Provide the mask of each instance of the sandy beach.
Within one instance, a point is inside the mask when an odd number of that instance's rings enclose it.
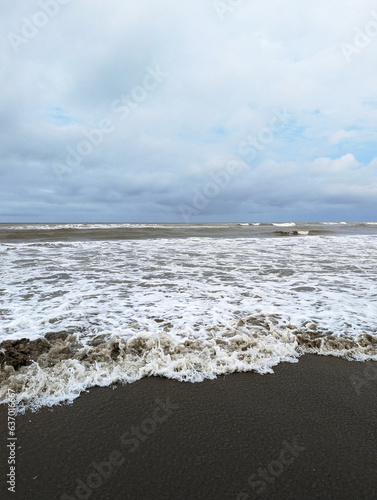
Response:
[[[16,494],[8,492],[2,498],[33,499],[154,499],[234,499],[243,500],[255,498],[283,499],[373,499],[376,493],[377,433],[376,419],[377,409],[375,364],[352,362],[337,358],[306,355],[295,364],[284,363],[277,366],[273,375],[249,373],[235,374],[197,384],[183,383],[157,377],[145,378],[136,383],[115,388],[95,388],[80,396],[73,404],[17,416]],[[1,406],[2,442],[6,437],[6,407]]]

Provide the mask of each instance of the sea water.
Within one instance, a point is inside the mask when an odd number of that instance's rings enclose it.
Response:
[[[196,382],[234,372],[251,371],[270,374],[279,362],[296,362],[303,353],[339,356],[356,361],[377,360],[377,223],[243,223],[230,224],[0,224],[0,398],[6,402],[9,387],[16,392],[16,399],[21,410],[72,401],[83,391],[94,385],[107,386],[117,382],[129,383],[146,376],[161,376],[182,381]],[[20,365],[6,357],[10,346],[25,359]]]

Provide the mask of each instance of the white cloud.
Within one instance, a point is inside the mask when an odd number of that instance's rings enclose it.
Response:
[[[305,205],[313,213],[315,199],[319,210],[332,210],[328,191],[321,188],[331,182],[349,214],[355,201],[370,208],[372,187],[376,167],[372,161],[377,129],[375,96],[377,40],[373,41],[347,64],[339,44],[353,42],[354,26],[365,27],[375,6],[370,0],[319,0],[310,4],[297,0],[259,0],[242,3],[220,20],[210,1],[194,0],[133,0],[124,3],[113,0],[106,2],[84,0],[61,5],[58,13],[15,53],[6,35],[2,38],[0,67],[2,82],[0,100],[3,137],[0,141],[0,168],[3,194],[0,203],[0,214],[31,212],[35,218],[46,216],[46,205],[51,218],[69,217],[87,218],[88,209],[94,219],[101,217],[118,218],[120,205],[126,207],[119,216],[127,220],[131,211],[148,220],[179,218],[177,206],[190,200],[194,187],[205,185],[211,172],[221,172],[228,161],[237,159],[245,168],[208,208],[208,214],[222,219],[226,210],[248,217],[258,202],[262,214],[271,214],[274,206],[283,206],[299,218]],[[54,161],[64,161],[67,147],[75,148],[104,118],[111,120],[115,130],[59,182],[51,166]],[[142,84],[147,67],[157,63],[169,76],[122,120],[112,109],[112,103]],[[289,125],[260,148],[251,162],[237,154],[238,147],[246,138],[255,137],[269,125],[274,109],[287,110],[293,116]],[[41,9],[40,2],[22,0],[10,8],[7,2],[0,4],[1,33],[21,33],[25,18],[30,20]],[[63,118],[59,120],[53,109],[61,109]]]
[[[332,144],[339,144],[339,143],[348,139],[352,139],[356,137],[357,135],[356,131],[352,131],[338,130],[338,131],[332,134],[329,138],[329,142]]]

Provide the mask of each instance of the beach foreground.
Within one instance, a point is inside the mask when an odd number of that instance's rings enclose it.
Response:
[[[72,404],[17,416],[16,491],[0,497],[34,500],[57,499],[238,499],[264,498],[273,499],[371,499],[376,497],[377,485],[376,465],[377,461],[377,376],[374,362],[358,363],[332,357],[305,355],[296,363],[281,363],[272,375],[250,373],[234,374],[211,381],[194,384],[154,377],[116,388],[94,388],[82,395]],[[2,442],[6,441],[6,406],[0,407]],[[4,474],[1,487],[4,492]],[[6,458],[2,453],[3,466]]]

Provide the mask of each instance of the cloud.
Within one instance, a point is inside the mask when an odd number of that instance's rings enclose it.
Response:
[[[375,98],[377,41],[373,39],[347,62],[341,49],[341,43],[354,43],[356,25],[362,30],[373,20],[374,1],[319,0],[307,6],[298,0],[242,2],[220,18],[211,1],[132,0],[128,2],[22,0],[10,9],[7,2],[0,5],[2,58],[0,64],[2,91],[0,98],[2,137],[0,141],[0,217],[2,221],[31,220],[93,220],[182,221],[180,205],[192,206],[196,191],[203,191],[217,173],[225,172],[228,162],[238,162],[242,167],[195,216],[194,220],[222,220],[329,218],[344,213],[344,218],[371,219],[375,212],[377,110]],[[36,34],[15,48],[14,35],[22,37],[38,19],[38,12],[46,12],[48,23],[36,29]],[[289,123],[269,136],[267,131],[277,109],[290,115]],[[246,157],[239,153],[240,145],[256,138],[253,154]],[[164,75],[155,87],[147,77],[151,70]],[[53,165],[62,164],[59,177]],[[80,159],[75,161],[69,155],[73,150]]]

